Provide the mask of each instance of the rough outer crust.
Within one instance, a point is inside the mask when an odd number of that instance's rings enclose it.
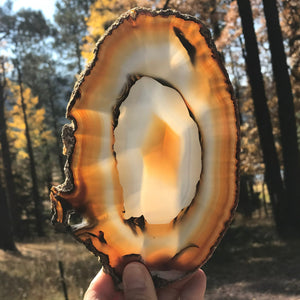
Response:
[[[237,132],[236,157],[236,183],[235,200],[231,210],[231,216],[224,225],[224,229],[220,234],[214,245],[211,247],[209,255],[202,262],[198,267],[190,271],[187,275],[195,271],[204,264],[211,256],[223,237],[232,220],[238,203],[239,189],[239,162],[240,142],[239,119],[238,107],[228,75],[223,65],[222,60],[212,40],[210,32],[202,22],[196,18],[170,9],[164,10],[153,10],[139,7],[131,10],[120,16],[110,27],[97,43],[93,52],[95,56],[91,62],[81,74],[74,87],[67,109],[66,116],[73,123],[64,126],[62,133],[62,137],[65,148],[65,153],[67,157],[65,168],[65,174],[66,178],[63,184],[52,188],[51,198],[53,203],[52,210],[53,217],[51,221],[55,224],[65,224],[67,231],[73,232],[72,228],[68,223],[68,217],[72,209],[68,203],[58,196],[58,192],[69,193],[74,189],[73,178],[71,167],[72,163],[72,155],[76,142],[74,135],[76,128],[76,120],[70,118],[70,112],[76,101],[80,101],[81,94],[80,89],[81,85],[94,67],[97,61],[97,56],[99,49],[107,36],[112,34],[114,30],[130,17],[133,18],[141,14],[152,16],[160,16],[167,17],[171,15],[187,21],[192,21],[201,25],[200,33],[205,39],[208,46],[212,52],[212,58],[216,60],[220,68],[224,75],[226,82],[235,110],[235,115]],[[117,287],[120,287],[121,279],[120,275],[109,265],[109,259],[107,255],[98,251],[94,246],[91,241],[87,240],[84,243],[86,247],[98,257],[100,257],[105,272],[111,275]],[[154,283],[157,288],[164,286],[173,281],[167,281],[157,276],[153,276]],[[62,212],[58,213],[55,203],[59,200],[62,206]],[[133,256],[128,259],[128,262],[134,260],[141,260],[140,257]],[[79,238],[74,235],[77,240],[82,242]]]

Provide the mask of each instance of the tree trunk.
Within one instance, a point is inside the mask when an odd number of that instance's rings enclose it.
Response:
[[[13,235],[13,229],[10,215],[9,208],[6,197],[5,192],[2,186],[1,181],[0,183],[0,208],[1,206],[0,213],[0,249],[5,250],[13,251],[17,251],[17,249],[14,242]]]
[[[263,180],[262,185],[262,193],[263,203],[265,215],[266,217],[270,216],[268,214],[268,211],[266,199],[265,187],[265,183]]]
[[[77,66],[78,74],[80,74],[82,70],[81,61],[82,59],[81,54],[81,50],[79,42],[76,39],[75,46],[76,56]]]
[[[280,124],[282,150],[284,169],[284,180],[287,196],[287,202],[280,206],[286,210],[280,213],[285,215],[284,224],[281,224],[286,234],[294,232],[300,232],[300,175],[299,154],[297,140],[297,134],[295,114],[292,90],[284,48],[282,35],[277,8],[275,0],[263,0],[265,14],[269,41],[272,61],[272,65],[278,99],[279,118]]]
[[[164,10],[168,9],[169,1],[171,0],[166,0],[166,1],[162,9]]]
[[[5,186],[6,198],[8,209],[8,213],[10,216],[12,221],[12,225],[15,230],[17,229],[17,225],[19,222],[17,214],[16,205],[16,198],[14,180],[12,172],[10,151],[9,148],[9,144],[7,136],[7,128],[5,114],[5,97],[6,77],[5,72],[4,61],[1,61],[1,68],[2,70],[0,86],[0,140],[2,157],[4,172],[4,178]]]
[[[252,200],[249,193],[248,182],[247,175],[241,175],[240,180],[240,198],[239,202],[238,211],[242,213],[242,214],[245,218],[250,219],[252,216],[252,209],[251,204]]]
[[[50,154],[48,143],[46,138],[42,138],[42,141],[43,151],[45,151],[43,156],[44,166],[44,177],[43,181],[46,182],[48,190],[49,193],[53,184],[52,168],[52,164]],[[43,132],[44,131],[47,129],[43,128]]]
[[[34,205],[34,209],[36,225],[36,230],[39,236],[44,236],[43,224],[42,207],[42,203],[40,202],[40,198],[38,188],[38,183],[36,171],[35,166],[35,162],[32,145],[29,129],[26,107],[23,94],[23,85],[21,72],[18,62],[16,65],[18,76],[18,81],[20,92],[21,104],[23,116],[25,127],[25,133],[27,144],[27,149],[29,157],[30,168],[30,172],[32,181],[32,194]]]
[[[245,39],[246,59],[246,68],[249,79],[254,106],[255,114],[263,156],[263,160],[265,165],[266,181],[270,196],[276,224],[278,229],[279,229],[281,223],[281,216],[278,209],[278,202],[282,203],[284,200],[284,189],[280,173],[280,166],[275,147],[270,116],[267,104],[267,100],[265,92],[259,57],[258,48],[254,27],[251,6],[249,0],[239,0],[237,1],[242,23],[244,39]]]
[[[234,89],[236,99],[237,99],[240,106],[241,106],[240,86],[241,86],[239,81],[240,77],[239,73],[236,68],[234,59],[232,53],[231,49],[229,46],[228,51],[231,62],[231,69],[233,76],[233,81],[232,81]],[[241,114],[241,110],[239,110],[239,116],[240,124],[242,127],[243,123],[243,119]]]
[[[59,165],[61,173],[61,174],[63,181],[65,176],[64,171],[64,160],[62,152],[61,138],[58,132],[59,132],[58,126],[56,118],[56,113],[54,103],[53,95],[51,92],[51,87],[49,83],[48,82],[49,94],[50,92],[49,100],[52,118],[53,129],[54,129],[56,141],[56,146],[58,158]]]
[[[210,3],[210,22],[213,33],[213,38],[215,41],[219,38],[221,34],[221,30],[220,25],[219,23],[220,19],[218,12],[217,13],[218,4],[216,0],[211,0]]]

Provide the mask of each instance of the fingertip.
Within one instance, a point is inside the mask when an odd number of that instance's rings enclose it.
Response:
[[[110,275],[104,273],[102,268],[91,282],[84,296],[84,300],[92,300],[113,299],[112,296],[115,297],[119,293],[117,292],[116,292],[114,284],[112,279]],[[118,298],[113,298],[116,299]]]
[[[132,299],[130,300],[139,299],[149,299],[153,300],[157,299],[156,297],[156,293],[152,279],[150,274],[148,270],[142,263],[138,262],[132,262],[128,264],[124,267],[123,275],[124,293],[125,299]]]
[[[205,288],[206,286],[207,278],[205,273],[202,269],[198,269],[195,273],[194,277],[195,276],[196,276],[198,281],[203,283],[201,284],[205,284]]]
[[[105,276],[105,274],[102,267],[101,269],[100,269],[100,270],[93,279],[90,284],[90,285],[94,285],[98,283],[100,281],[101,281],[103,276]]]
[[[103,268],[102,268],[91,282],[89,286],[95,290],[99,290],[103,288],[104,287],[107,289],[114,289],[114,284],[110,275],[106,274],[103,270]]]
[[[145,288],[146,286],[146,282],[148,279],[148,271],[144,265],[138,262],[133,262],[126,265],[123,272],[123,278],[124,288]]]
[[[205,292],[206,288],[206,283],[207,281],[206,276],[203,270],[202,269],[198,269],[191,277],[187,283],[184,286],[180,295],[182,300],[195,300],[204,299]]]

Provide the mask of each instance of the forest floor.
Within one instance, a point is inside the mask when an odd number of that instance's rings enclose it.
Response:
[[[207,288],[206,299],[219,300],[233,299],[238,300],[281,300],[285,299],[294,300],[300,300],[300,240],[282,240],[278,238],[272,221],[264,219],[255,218],[246,222],[235,222],[228,231],[213,256],[203,268],[207,275],[207,280],[208,284]]]
[[[232,299],[237,300],[279,300],[283,299],[300,300],[300,240],[281,241],[276,234],[271,220],[255,218],[246,222],[236,221],[232,225],[213,256],[203,268],[207,275],[208,285],[205,299],[220,300]],[[89,253],[83,246],[73,240],[65,234],[54,234],[46,239],[36,239],[29,241],[16,243],[21,254],[16,255],[11,253],[0,251],[0,299],[55,300],[64,300],[60,274],[57,261],[62,260],[64,268],[64,275],[69,297],[69,300],[77,300],[81,299],[91,280],[99,270],[100,266],[96,257]]]

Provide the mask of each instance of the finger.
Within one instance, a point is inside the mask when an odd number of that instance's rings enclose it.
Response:
[[[178,281],[175,281],[175,282],[168,285],[166,287],[159,290],[158,289],[157,295],[158,293],[158,299],[163,300],[175,300],[179,299],[179,297],[186,284],[198,273],[198,271],[196,272],[191,274]],[[199,271],[202,273],[202,270]]]
[[[101,270],[92,281],[85,294],[84,299],[85,300],[117,300],[121,299],[121,293],[116,291],[111,276],[103,272],[103,268]]]
[[[166,286],[166,287],[159,289],[157,293],[158,297],[158,299],[163,300],[173,300],[178,299],[181,291],[184,286],[188,280],[189,280],[190,276],[189,277],[182,279],[184,280],[177,281]]]
[[[123,273],[124,295],[126,300],[157,300],[156,292],[154,286],[151,276],[148,271],[146,267],[142,264],[138,262],[133,262],[126,265]]]
[[[180,300],[200,300],[204,299],[204,296],[206,288],[206,276],[204,272],[200,269],[190,278],[190,279],[184,286],[180,295]]]

